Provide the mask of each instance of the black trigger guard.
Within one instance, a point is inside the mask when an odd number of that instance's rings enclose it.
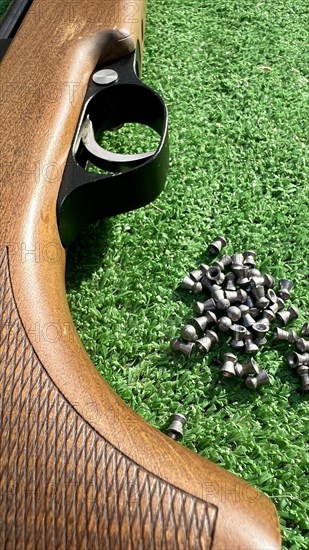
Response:
[[[135,53],[105,67],[116,71],[118,78],[116,82],[106,85],[95,84],[91,78],[77,130],[67,160],[57,200],[57,219],[61,241],[65,247],[71,243],[84,226],[95,221],[139,208],[154,200],[164,188],[169,164],[168,119],[166,106],[158,94],[139,80],[135,73]],[[91,123],[94,135],[98,130],[108,130],[129,122],[141,123],[150,127],[159,134],[160,139],[156,150],[139,155],[119,155],[103,158],[97,155],[87,143],[85,136],[85,123],[88,119]],[[97,174],[85,170],[88,160],[109,174]]]

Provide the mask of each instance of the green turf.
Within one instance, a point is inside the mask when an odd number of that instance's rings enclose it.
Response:
[[[255,1],[149,0],[142,79],[164,96],[169,112],[170,142],[170,169],[165,190],[154,203],[134,212],[116,217],[86,230],[69,250],[67,279],[68,297],[75,324],[89,354],[99,370],[117,392],[132,408],[152,425],[162,430],[172,411],[182,412],[188,418],[183,444],[242,477],[269,495],[277,507],[281,520],[284,548],[308,550],[308,396],[301,391],[299,380],[287,365],[286,357],[291,345],[267,345],[256,359],[270,375],[272,384],[252,393],[236,380],[223,380],[219,373],[223,352],[230,349],[224,336],[207,356],[195,355],[189,360],[170,351],[169,343],[190,315],[193,298],[176,289],[182,278],[202,261],[210,260],[205,248],[218,233],[228,238],[228,253],[254,248],[261,270],[277,278],[288,277],[294,281],[291,303],[300,308],[300,317],[290,325],[298,331],[309,318],[308,118],[309,114],[308,74],[309,10],[304,1],[296,0]]]

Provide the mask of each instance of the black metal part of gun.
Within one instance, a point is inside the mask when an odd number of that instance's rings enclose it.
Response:
[[[28,10],[33,0],[13,0],[5,12],[1,20],[0,25],[0,61],[2,60],[9,46]]]
[[[95,221],[139,208],[153,201],[164,188],[169,164],[168,123],[167,109],[161,97],[149,87],[142,83],[136,73],[138,72],[136,51],[124,58],[97,68],[91,76],[80,118],[65,167],[57,201],[58,228],[62,242],[65,247],[71,243],[84,226]],[[143,124],[155,130],[161,136],[156,150],[140,154],[124,155],[112,153],[101,148],[94,138],[96,133],[116,128],[130,122]],[[102,174],[86,171],[88,161],[108,173]]]

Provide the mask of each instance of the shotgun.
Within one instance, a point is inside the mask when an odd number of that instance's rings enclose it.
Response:
[[[169,159],[166,107],[159,95],[141,82],[140,76],[145,27],[146,0],[84,0],[76,2],[57,0],[14,1],[2,22],[0,34],[1,39],[0,194],[0,423],[0,544],[1,548],[62,548],[110,550],[205,549],[219,550],[280,549],[281,541],[277,512],[268,497],[238,477],[194,453],[144,421],[125,404],[103,379],[88,356],[75,329],[66,299],[65,278],[66,254],[68,247],[85,225],[98,219],[140,207],[155,199],[164,187]],[[135,154],[113,153],[104,149],[96,140],[98,132],[120,127],[129,121],[149,125],[159,136],[156,150]],[[101,168],[101,173],[88,170],[89,163]]]

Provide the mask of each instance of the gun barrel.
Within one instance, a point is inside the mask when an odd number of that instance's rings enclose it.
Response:
[[[12,39],[15,35],[30,6],[33,0],[14,0],[9,6],[6,11],[0,23],[0,40]]]

